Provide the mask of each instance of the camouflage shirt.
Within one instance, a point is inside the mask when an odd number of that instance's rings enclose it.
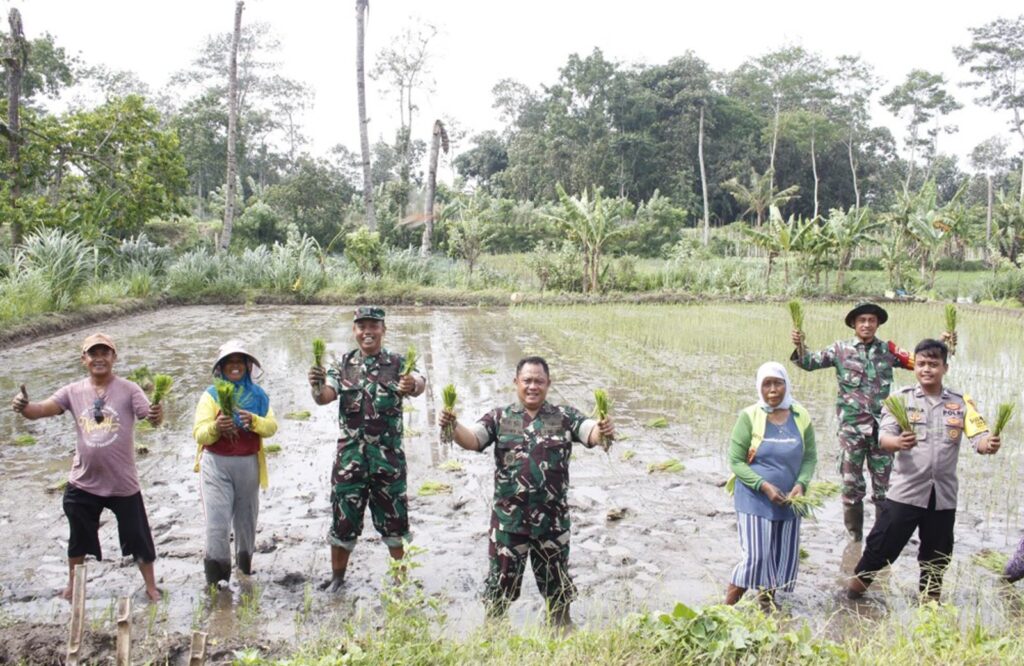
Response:
[[[569,462],[574,440],[590,447],[587,441],[596,423],[570,406],[555,406],[545,402],[532,420],[520,402],[492,410],[484,415],[473,428],[482,451],[494,443],[495,464],[494,514],[498,530],[536,537],[568,530],[570,526],[567,497],[569,482]]]
[[[340,361],[333,363],[327,373],[327,384],[337,392],[339,403],[340,448],[351,441],[360,441],[397,449],[402,447],[403,421],[402,398],[397,389],[403,358],[384,349],[374,356],[365,356],[358,348],[345,354]]]
[[[883,400],[889,395],[893,379],[893,369],[897,367],[912,370],[914,366],[912,356],[892,342],[875,339],[867,344],[858,339],[837,342],[822,351],[814,353],[807,351],[799,358],[795,350],[790,358],[798,367],[810,371],[834,366],[838,381],[837,415],[841,423],[865,425],[873,425],[880,418]]]

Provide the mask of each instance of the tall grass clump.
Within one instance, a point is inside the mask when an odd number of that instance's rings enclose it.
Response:
[[[118,273],[126,276],[139,273],[143,273],[156,277],[164,274],[172,259],[173,253],[169,247],[160,246],[152,242],[145,233],[141,233],[137,236],[120,240],[111,253]]]
[[[168,290],[172,295],[183,298],[195,297],[207,293],[224,271],[221,260],[213,256],[204,246],[180,255],[174,263],[169,267],[167,275]]]
[[[94,266],[94,253],[78,234],[57,229],[37,231],[26,238],[23,247],[17,251],[15,263],[22,270],[38,273],[46,285],[48,293],[48,304],[50,309],[61,310],[67,309],[75,302],[76,297],[91,277]]]
[[[269,287],[278,293],[291,293],[303,300],[308,300],[328,284],[327,274],[322,263],[320,246],[313,237],[290,233],[287,241],[283,244],[277,243],[271,248],[269,262],[267,266]]]

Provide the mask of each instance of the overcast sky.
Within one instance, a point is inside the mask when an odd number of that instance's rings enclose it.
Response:
[[[420,93],[414,137],[425,138],[435,117],[453,117],[469,132],[501,127],[492,105],[491,87],[499,80],[511,77],[534,88],[553,81],[571,53],[587,54],[598,46],[607,58],[625,63],[659,64],[690,49],[718,71],[730,70],[749,58],[792,43],[831,58],[845,53],[863,56],[887,82],[883,91],[898,83],[915,67],[941,72],[957,85],[968,77],[952,56],[951,47],[969,43],[968,28],[1024,12],[1020,0],[975,0],[943,8],[944,3],[867,0],[849,2],[796,0],[788,2],[633,0],[618,3],[604,0],[371,0],[366,45],[368,69],[376,53],[413,20],[430,20],[441,32],[432,44],[434,93]],[[231,31],[235,2],[231,0],[4,0],[4,28],[9,7],[19,7],[29,39],[47,31],[89,63],[134,71],[153,88],[162,88],[170,74],[187,66],[209,34]],[[322,153],[338,142],[358,151],[354,68],[355,34],[355,0],[247,0],[243,22],[269,22],[283,43],[279,56],[286,75],[305,81],[315,90],[315,100],[303,123],[314,153]],[[955,95],[969,108],[950,117],[960,128],[958,135],[940,138],[940,151],[966,155],[974,145],[994,134],[1007,134],[1006,117],[972,104],[973,90],[954,87]],[[397,119],[396,103],[381,97],[373,81],[368,81],[371,136],[392,138]],[[879,109],[874,118],[899,132],[897,122]],[[1014,153],[1021,145],[1009,137]]]

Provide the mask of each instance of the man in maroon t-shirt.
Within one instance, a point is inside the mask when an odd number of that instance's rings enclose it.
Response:
[[[114,375],[113,368],[117,356],[115,343],[108,335],[97,333],[87,337],[82,344],[81,362],[88,372],[87,377],[58,389],[51,397],[40,402],[29,402],[25,388],[12,401],[13,410],[30,419],[52,417],[68,412],[73,416],[77,434],[76,450],[62,504],[71,528],[68,549],[69,579],[63,597],[71,600],[74,565],[83,563],[88,553],[102,561],[98,532],[100,514],[105,507],[116,515],[122,555],[132,555],[138,565],[150,600],[158,601],[162,595],[156,585],[154,570],[155,550],[142,497],[135,463],[133,431],[136,420],[146,418],[152,425],[160,425],[163,416],[160,404],[151,405],[139,385]]]

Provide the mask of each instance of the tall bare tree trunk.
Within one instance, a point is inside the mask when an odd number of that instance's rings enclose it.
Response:
[[[988,257],[989,253],[989,246],[991,242],[992,215],[993,207],[993,180],[991,172],[986,174],[987,188],[987,203],[986,226],[986,235],[985,256]]]
[[[855,195],[855,210],[859,211],[860,203],[860,195],[857,174],[857,168],[853,150],[853,129],[851,125],[847,143],[848,151],[848,157],[852,176],[853,188]]]
[[[771,172],[770,179],[770,190],[769,195],[774,194],[774,167],[777,148],[777,142],[779,133],[780,115],[780,108],[781,102],[779,96],[776,94],[774,110],[774,116],[773,135],[770,156],[770,164],[769,169]]]
[[[816,163],[815,140],[814,130],[812,129],[810,146],[811,150],[812,170],[814,181],[814,201],[813,218],[817,219],[819,215],[819,178]]]
[[[235,210],[235,202],[237,171],[237,160],[236,147],[238,116],[238,101],[237,58],[240,39],[242,14],[244,6],[244,1],[240,0],[236,4],[232,46],[229,64],[229,103],[227,149],[227,180],[225,190],[225,207],[223,231],[221,236],[220,249],[227,250],[231,241]]]
[[[1018,133],[1024,141],[1024,123],[1022,123],[1019,110],[1014,109],[1014,114],[1015,124]],[[1024,159],[1022,159],[1019,198],[1020,203],[1024,203]]]
[[[363,177],[363,198],[367,228],[371,231],[375,231],[377,224],[374,205],[370,150],[368,136],[368,123],[366,107],[366,92],[364,68],[365,36],[365,17],[368,10],[368,0],[356,0],[357,38],[356,66],[357,82],[357,90]]]
[[[710,220],[708,190],[705,166],[703,145],[704,137],[704,105],[702,104],[700,109],[698,147],[698,155],[700,168],[703,202],[704,221],[703,236],[703,244],[705,247],[709,245],[709,234]]]
[[[18,9],[12,8],[9,13],[10,39],[10,50],[4,57],[8,81],[8,157],[10,161],[10,201],[13,214],[10,221],[12,248],[22,243],[23,227],[19,206],[21,178],[20,157],[20,144],[22,140],[20,129],[20,95],[23,75],[27,62],[29,46],[24,37],[21,17]]]
[[[439,157],[439,150],[443,149],[446,155],[449,149],[449,138],[441,120],[436,120],[433,129],[424,215],[424,228],[421,241],[420,256],[425,257],[429,256],[431,251],[435,217],[434,210],[438,161]]]

